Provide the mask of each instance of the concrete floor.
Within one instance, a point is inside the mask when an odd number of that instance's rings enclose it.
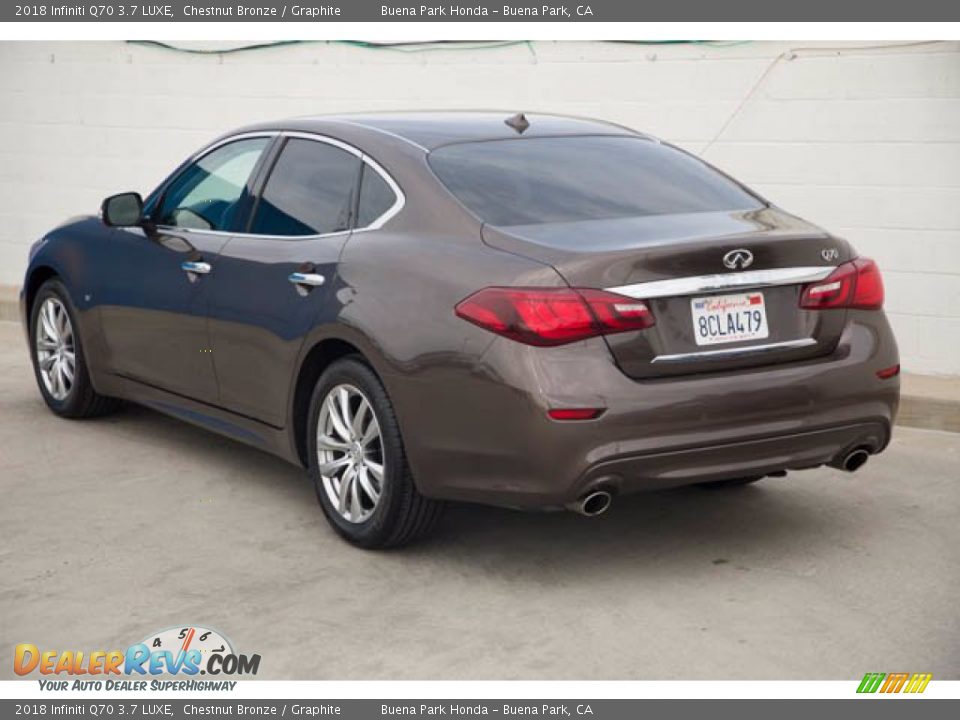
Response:
[[[436,538],[411,549],[377,554],[351,549],[329,531],[302,472],[267,455],[144,409],[130,408],[103,420],[80,422],[60,421],[46,410],[35,387],[19,325],[0,322],[0,653],[22,641],[54,649],[112,649],[138,641],[151,631],[179,624],[207,624],[229,636],[239,652],[262,654],[262,679],[855,679],[867,671],[926,671],[941,679],[960,679],[960,435],[899,428],[891,449],[854,476],[819,469],[733,491],[680,490],[625,498],[599,520],[564,514],[530,514],[468,506],[451,507]],[[0,678],[13,676],[8,654]]]

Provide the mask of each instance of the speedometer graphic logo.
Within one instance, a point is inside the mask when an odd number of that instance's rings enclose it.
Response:
[[[233,654],[233,647],[229,640],[221,633],[213,629],[201,626],[169,627],[148,636],[141,641],[153,652],[160,651],[170,651],[175,655],[179,652],[186,653],[192,650],[199,651],[203,658],[201,665],[205,665],[209,655],[214,653],[225,654]]]

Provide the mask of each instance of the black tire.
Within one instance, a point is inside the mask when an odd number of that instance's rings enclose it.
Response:
[[[762,480],[765,476],[757,476],[751,477],[737,478],[701,483],[697,486],[705,489],[714,490],[726,489],[746,486]]]
[[[319,378],[312,394],[307,425],[308,438],[309,474],[315,488],[318,500],[330,524],[342,537],[352,544],[365,549],[380,549],[405,545],[426,535],[435,527],[442,512],[445,503],[422,496],[417,489],[408,464],[402,439],[392,404],[376,374],[360,358],[351,356],[334,362]],[[384,469],[380,494],[370,516],[362,522],[352,522],[341,515],[325,489],[319,467],[317,429],[323,404],[331,390],[342,384],[358,389],[369,402],[380,429],[380,451]]]
[[[117,399],[101,395],[95,391],[91,382],[83,346],[77,314],[63,285],[57,278],[51,278],[40,287],[31,306],[29,330],[30,353],[36,381],[46,405],[58,416],[71,419],[89,418],[104,415],[116,410],[120,403]],[[65,311],[71,326],[74,357],[74,376],[72,384],[64,397],[59,399],[53,396],[46,386],[39,367],[37,339],[39,312],[49,298],[56,298]]]

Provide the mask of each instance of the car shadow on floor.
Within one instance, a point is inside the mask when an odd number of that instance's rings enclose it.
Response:
[[[814,551],[827,539],[843,533],[843,524],[819,512],[808,498],[785,492],[780,479],[764,484],[712,492],[695,487],[636,494],[618,498],[603,516],[590,518],[567,512],[535,513],[460,504],[450,506],[436,535],[407,553],[445,555],[463,562],[468,556],[482,563],[494,561],[506,572],[558,562],[568,569],[594,574],[640,566],[677,568],[692,563],[707,568],[727,565],[744,571],[743,557],[763,554],[774,561],[778,554],[795,558],[800,547]]]
[[[745,556],[755,561],[759,553],[775,566],[780,556],[795,564],[799,548],[815,555],[845,544],[846,513],[857,513],[856,503],[849,499],[836,506],[836,492],[826,501],[816,489],[837,483],[825,470],[767,479],[756,485],[710,491],[695,487],[617,497],[608,513],[592,519],[569,512],[529,512],[451,502],[434,535],[410,547],[372,555],[358,551],[356,562],[430,562],[484,570],[510,576],[530,573],[542,578],[553,566],[594,576],[643,568],[648,572],[689,572],[693,566],[712,571],[724,565],[733,570],[750,571]],[[316,504],[314,492],[301,469],[261,451],[142,407],[130,405],[114,416],[96,421],[111,426],[103,429],[167,446],[213,466],[220,461],[243,465],[246,472],[235,481],[260,485],[275,494],[277,504],[288,503],[302,511],[303,503]],[[327,526],[316,506],[317,523],[308,530],[316,535],[303,541],[350,551]]]

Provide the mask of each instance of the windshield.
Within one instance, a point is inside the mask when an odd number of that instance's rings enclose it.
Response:
[[[763,204],[745,189],[690,155],[654,141],[630,137],[576,136],[475,142],[448,145],[431,152],[429,162],[436,175],[457,198],[487,224],[507,226],[659,215],[758,209]]]

